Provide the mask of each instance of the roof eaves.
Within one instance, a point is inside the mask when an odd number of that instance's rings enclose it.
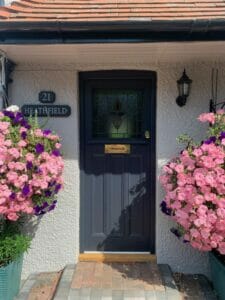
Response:
[[[29,21],[0,21],[0,44],[24,44],[37,43],[41,44],[62,43],[98,43],[121,42],[145,42],[188,41],[195,41],[202,40],[206,41],[213,40],[225,40],[225,19],[205,19],[203,20],[195,19],[189,20],[171,20],[167,21],[163,20],[144,21],[137,20],[102,22],[85,22],[63,21],[27,22]]]

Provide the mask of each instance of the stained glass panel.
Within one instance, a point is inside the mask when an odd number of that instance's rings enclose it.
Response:
[[[119,138],[137,138],[141,136],[142,129],[143,101],[143,91],[138,89],[95,89],[93,97],[92,126],[92,134],[94,138],[108,138],[112,139]]]

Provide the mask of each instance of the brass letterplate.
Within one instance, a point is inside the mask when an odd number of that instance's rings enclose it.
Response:
[[[130,152],[131,147],[130,144],[105,144],[105,149],[104,149],[106,154],[129,154]]]

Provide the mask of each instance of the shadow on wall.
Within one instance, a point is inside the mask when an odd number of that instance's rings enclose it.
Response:
[[[35,237],[35,235],[38,229],[38,227],[41,221],[42,217],[36,217],[38,218],[31,216],[25,216],[23,221],[24,225],[23,228],[24,233],[28,234],[33,240]]]

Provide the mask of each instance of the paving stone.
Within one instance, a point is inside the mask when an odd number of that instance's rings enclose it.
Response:
[[[91,290],[91,295],[90,299],[93,300],[100,300],[102,296],[102,289],[95,289],[95,288]]]
[[[112,293],[113,298],[111,299],[115,300],[113,299],[118,300],[123,300],[124,298],[124,291],[120,290],[113,290]]]
[[[158,265],[155,263],[97,263],[78,263],[75,269],[74,265],[67,266],[64,270],[58,285],[54,273],[50,275],[46,274],[35,274],[30,276],[23,286],[19,295],[15,300],[53,300],[50,296],[47,299],[46,297],[54,283],[57,288],[54,299],[55,300],[136,300],[212,300],[216,300],[215,294],[207,278],[201,275],[196,276],[180,274],[179,276],[175,276],[175,280],[170,268],[166,265]]]
[[[71,283],[73,275],[75,269],[75,265],[68,265],[64,270],[60,281],[56,292],[55,295],[54,300],[63,300],[68,299],[70,291]]]
[[[112,298],[112,290],[110,289],[102,289],[102,298],[100,299],[105,300],[111,300]]]
[[[42,273],[37,276],[35,284],[33,285],[31,289],[27,300],[48,300],[53,298],[56,288],[62,274],[62,272],[54,272],[50,273]]]
[[[69,296],[68,295],[68,300],[79,300],[80,294],[80,289],[70,289]]]
[[[159,300],[167,300],[170,298],[167,298],[167,296],[165,292],[161,291],[155,291],[156,295],[156,299]],[[173,300],[171,297],[170,300]]]
[[[165,286],[166,294],[168,300],[182,300],[182,298],[174,279],[173,276],[172,272],[169,266],[164,264],[165,265],[161,264],[162,265],[158,265],[162,278],[164,286]]]
[[[34,277],[28,277],[28,278],[24,284],[21,291],[20,291],[18,296],[14,299],[17,300],[27,300],[29,296],[30,292],[32,288],[35,283],[35,281]],[[33,279],[30,279],[31,278]]]
[[[152,291],[147,291],[145,292],[146,300],[157,300],[156,295],[156,294],[155,290],[150,290]]]

